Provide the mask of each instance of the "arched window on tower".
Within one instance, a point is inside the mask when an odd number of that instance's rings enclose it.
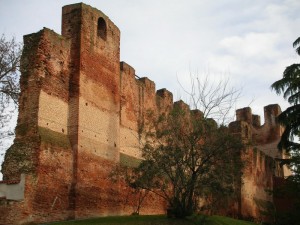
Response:
[[[98,37],[100,37],[104,40],[106,40],[107,30],[107,28],[105,20],[101,17],[98,19],[97,32]]]

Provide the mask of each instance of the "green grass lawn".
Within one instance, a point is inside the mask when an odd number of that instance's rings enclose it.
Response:
[[[198,225],[202,224],[196,221],[200,219],[200,217],[191,217],[193,218],[178,220],[180,219],[170,219],[165,216],[160,215],[156,216],[126,216],[110,217],[106,217],[90,219],[73,221],[60,222],[52,223],[50,224],[57,225],[105,225],[144,225]],[[249,222],[245,221],[237,220],[226,217],[218,216],[212,216],[207,218],[205,225],[254,225],[254,223]]]
[[[212,216],[208,218],[208,220],[207,225],[254,225],[255,223],[250,222],[246,221],[238,220],[226,217],[220,216]]]

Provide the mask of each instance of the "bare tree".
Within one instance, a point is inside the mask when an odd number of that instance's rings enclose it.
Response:
[[[20,59],[22,50],[22,46],[20,43],[16,42],[15,38],[7,39],[3,33],[0,38],[0,151],[4,146],[3,140],[15,134],[9,126],[9,124],[13,114],[17,107],[18,102],[18,98],[20,90],[19,85],[19,73]],[[1,153],[0,158],[5,153]]]
[[[7,40],[3,34],[0,39],[0,101],[2,105],[6,105],[12,100],[17,105],[20,89],[19,88],[19,78],[18,73],[20,64],[21,50],[21,44],[17,43],[15,39]]]
[[[189,98],[190,108],[197,109],[203,112],[205,118],[211,118],[215,120],[219,124],[227,124],[234,120],[234,113],[235,105],[241,94],[241,89],[234,88],[230,84],[230,79],[226,78],[215,82],[210,79],[209,75],[205,75],[201,78],[196,72],[196,75],[190,72],[190,84],[188,88],[184,87],[180,81],[179,84],[185,93]]]
[[[129,174],[125,167],[126,173],[121,173],[126,183],[137,190],[142,190],[154,193],[162,198],[167,202],[169,215],[181,218],[191,215],[200,208],[200,199],[211,199],[204,202],[205,210],[210,209],[216,195],[224,208],[227,203],[223,200],[233,201],[238,194],[239,182],[243,165],[240,155],[243,146],[241,142],[238,138],[231,134],[228,128],[224,126],[219,126],[211,119],[203,118],[202,113],[196,110],[190,112],[184,111],[179,105],[175,105],[169,114],[156,117],[154,113],[149,112],[147,116],[145,130],[143,134],[146,142],[142,149],[142,154],[143,160],[138,167],[131,169]],[[219,207],[214,204],[214,208]]]

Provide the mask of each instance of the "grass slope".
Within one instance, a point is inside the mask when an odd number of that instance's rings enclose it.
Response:
[[[158,215],[156,216],[127,216],[107,217],[88,219],[84,220],[70,221],[50,223],[53,225],[111,225],[202,225],[198,221],[202,218],[198,217],[194,217],[187,219],[177,220],[179,219],[170,219],[165,216]],[[245,221],[237,220],[231,218],[219,216],[211,216],[210,218],[209,216],[205,225],[254,225],[254,223],[249,222]]]
[[[207,225],[254,225],[254,223],[246,221],[238,220],[226,217],[218,216],[212,216],[208,218]]]

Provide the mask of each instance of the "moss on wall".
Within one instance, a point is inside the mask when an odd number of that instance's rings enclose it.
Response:
[[[120,165],[123,166],[132,167],[130,168],[138,167],[142,160],[126,154],[122,153],[120,153]]]
[[[39,141],[34,138],[30,138],[32,139],[28,139],[21,141],[16,141],[7,151],[5,155],[5,159],[2,165],[2,172],[5,180],[9,179],[13,180],[15,179],[19,179],[21,173],[27,173],[34,172],[37,163],[36,156]]]
[[[43,127],[39,127],[39,133],[41,140],[41,142],[47,143],[67,149],[72,147],[71,146],[68,136],[65,134],[53,131],[49,129]]]

